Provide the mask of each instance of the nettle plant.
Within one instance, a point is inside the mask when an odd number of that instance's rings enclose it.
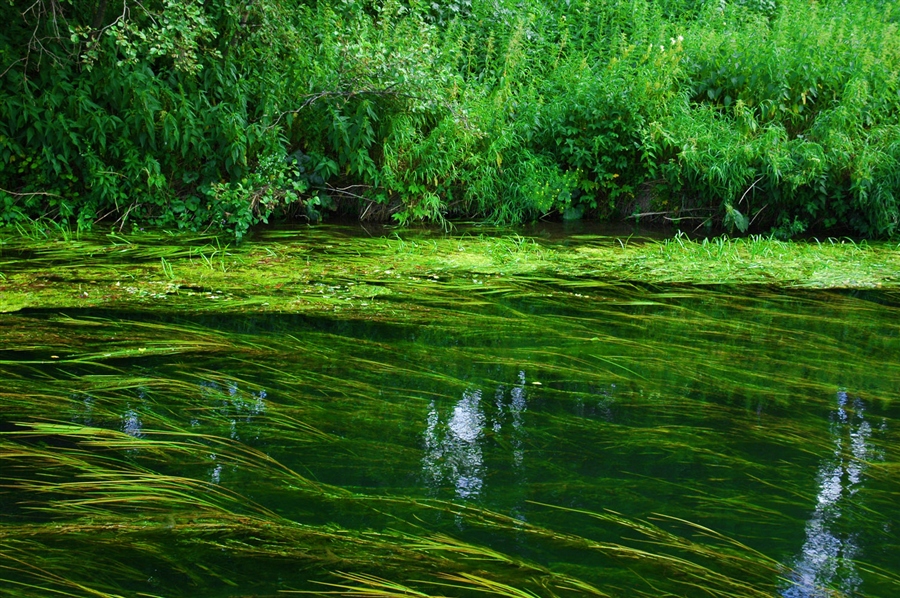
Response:
[[[334,160],[353,164],[358,175],[359,143],[351,138],[360,127],[350,122],[348,139],[337,140],[326,153],[310,153],[316,161],[311,174],[293,164],[289,154],[306,148],[305,140],[292,136],[297,115],[307,111],[310,98],[344,89],[327,78],[318,79],[311,65],[319,61],[318,53],[334,49],[312,41],[330,15],[298,3],[267,0],[246,6],[227,0],[180,2],[164,0],[114,5],[105,2],[41,0],[26,4],[11,3],[0,8],[6,21],[13,24],[0,39],[0,56],[3,60],[0,112],[0,218],[6,222],[46,216],[73,221],[82,229],[98,219],[182,228],[224,227],[240,235],[255,223],[267,221],[273,214],[297,211],[296,204],[322,205],[326,180],[335,174]],[[329,123],[336,140],[346,117],[334,110]]]
[[[318,0],[199,1],[15,0],[0,6],[6,27],[0,36],[0,222],[49,217],[86,227],[98,220],[191,229],[225,228],[241,237],[251,226],[285,216],[317,220],[332,210],[405,223],[469,217],[516,223],[546,215],[607,218],[692,209],[692,216],[739,231],[771,226],[786,237],[808,228],[843,228],[866,236],[891,235],[898,230],[900,100],[898,10],[893,4],[805,0],[710,2],[671,0],[655,2],[580,0],[557,4],[528,0]]]
[[[681,147],[682,176],[704,194],[722,196],[726,224],[745,231],[749,214],[765,214],[763,220],[775,225],[776,234],[790,236],[813,226],[820,228],[842,227],[863,235],[893,235],[898,228],[897,139],[896,119],[900,113],[896,69],[900,56],[895,7],[859,5],[852,9],[832,3],[815,4],[787,0],[772,17],[739,5],[709,14],[708,21],[692,27],[685,68],[689,76],[691,108],[680,112],[669,131]]]
[[[245,227],[264,215],[262,211],[237,222],[227,220],[235,212],[218,204],[214,187],[224,181],[242,181],[265,167],[259,157],[279,152],[278,137],[266,128],[260,82],[243,76],[248,67],[265,71],[248,49],[272,32],[260,27],[272,5],[263,3],[255,14],[224,1],[211,3],[159,1],[113,5],[103,0],[92,2],[40,0],[27,6],[15,2],[3,7],[5,21],[13,24],[2,40],[2,55],[8,59],[0,90],[0,153],[6,158],[0,168],[5,204],[0,218],[7,221],[42,216],[72,219],[82,228],[101,218],[194,228],[222,221]]]

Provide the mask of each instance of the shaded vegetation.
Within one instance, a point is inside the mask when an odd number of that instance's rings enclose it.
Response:
[[[438,222],[464,216],[511,224],[542,217],[676,221],[682,227],[766,231],[789,237],[813,228],[876,237],[897,233],[900,184],[899,37],[897,3],[856,0],[612,1],[581,0],[563,3],[463,0],[434,2],[262,0],[244,5],[226,0],[109,3],[105,0],[13,0],[0,8],[0,118],[0,222],[48,217],[84,228],[99,220],[197,230],[225,227],[240,238],[252,225],[275,218],[319,219],[335,210],[365,219]]]

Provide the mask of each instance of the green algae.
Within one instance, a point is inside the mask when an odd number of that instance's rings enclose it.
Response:
[[[220,242],[214,237],[97,235],[55,240],[5,239],[0,258],[0,311],[9,312],[24,308],[113,307],[137,302],[149,308],[240,311],[377,310],[385,306],[383,298],[402,293],[439,297],[442,288],[467,289],[475,295],[504,291],[504,277],[539,276],[571,279],[575,289],[579,279],[632,284],[737,285],[772,285],[780,288],[857,289],[900,287],[900,250],[894,245],[835,240],[783,242],[768,238],[693,240],[680,236],[662,241],[646,239],[581,235],[564,243],[502,231],[456,234],[409,230],[373,237],[353,228],[329,227],[262,232],[255,240],[234,247]]]

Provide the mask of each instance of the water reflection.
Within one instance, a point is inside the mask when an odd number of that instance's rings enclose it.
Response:
[[[423,459],[423,469],[432,488],[439,488],[446,478],[454,487],[457,497],[464,499],[477,498],[482,491],[484,474],[483,453],[480,442],[483,437],[485,422],[485,418],[480,408],[481,398],[481,390],[465,391],[462,398],[454,407],[445,429],[442,430],[439,413],[434,401],[430,404],[425,435],[425,455]]]
[[[143,438],[143,423],[140,415],[137,410],[129,407],[122,416],[121,421],[121,428],[123,432],[135,438]]]
[[[611,422],[614,418],[613,408],[617,401],[616,395],[618,386],[614,383],[610,383],[609,385],[600,387],[592,386],[585,393],[578,393],[573,404],[573,412],[577,417],[598,418]],[[585,401],[586,397],[590,397],[591,401]]]
[[[223,419],[228,423],[228,437],[237,442],[248,439],[259,440],[260,424],[254,425],[254,419],[267,411],[266,399],[267,393],[265,389],[249,393],[241,390],[237,382],[229,381],[222,383],[214,381],[205,381],[200,384],[202,401],[214,405],[212,412],[214,419]],[[224,468],[216,453],[209,453],[210,466],[207,473],[211,484],[217,485],[221,483]],[[198,418],[193,418],[189,421],[192,428],[202,426],[204,422]],[[232,474],[236,471],[237,467],[233,465],[230,469]]]
[[[511,428],[508,439],[514,468],[521,468],[525,459],[524,440],[524,414],[527,408],[527,401],[524,372],[519,372],[517,383],[508,389],[504,384],[495,389],[493,404],[483,400],[482,389],[467,389],[443,421],[437,402],[432,401],[429,406],[424,435],[424,453],[422,465],[427,485],[435,492],[446,486],[452,486],[456,497],[462,499],[476,499],[483,493],[486,468],[483,445],[489,420],[494,435],[501,435],[507,425]],[[485,413],[486,408],[494,412],[489,417]]]
[[[221,383],[213,381],[205,381],[200,384],[202,397],[205,403],[212,403],[216,405],[214,413],[228,422],[229,428],[229,437],[233,440],[248,440],[243,438],[241,428],[249,429],[253,440],[258,440],[260,431],[258,427],[249,428],[249,424],[253,423],[255,417],[264,414],[267,408],[266,401],[267,393],[263,388],[256,392],[246,392],[241,390],[236,382]],[[191,420],[192,427],[201,424],[197,418]]]
[[[188,426],[202,433],[208,431],[217,435],[226,434],[230,439],[241,442],[259,439],[263,429],[263,422],[259,419],[268,410],[266,390],[250,391],[242,390],[236,381],[209,381],[199,382],[199,404],[190,405]],[[136,439],[143,439],[161,423],[156,417],[154,411],[154,398],[147,388],[138,388],[135,393],[128,391],[123,395],[97,397],[87,394],[75,394],[71,396],[72,404],[71,421],[93,427],[114,428]],[[207,457],[210,463],[207,472],[209,482],[219,484],[225,470],[216,453],[210,453]],[[128,455],[138,455],[141,451],[139,443],[125,450]],[[197,403],[197,395],[185,397],[169,397],[169,400],[186,400]],[[229,471],[236,472],[236,466],[232,466]]]
[[[862,583],[855,561],[861,554],[858,534],[854,529],[852,510],[860,504],[858,493],[864,487],[865,473],[869,462],[884,459],[871,441],[873,430],[865,415],[865,405],[859,397],[851,401],[844,390],[837,394],[837,407],[832,413],[831,436],[833,447],[832,455],[820,464],[817,476],[819,491],[815,509],[806,525],[806,538],[800,553],[795,560],[790,577],[791,586],[782,591],[783,598],[826,598],[834,596],[833,588],[848,596],[859,596]],[[881,422],[882,431],[886,424]]]
[[[76,423],[81,423],[87,426],[94,426],[94,414],[95,398],[90,395],[75,395],[72,397],[75,402],[76,407],[75,412],[72,417],[72,421]]]

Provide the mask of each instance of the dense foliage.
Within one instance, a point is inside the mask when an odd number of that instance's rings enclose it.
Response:
[[[812,227],[880,237],[898,232],[900,179],[900,6],[888,0],[573,0],[559,3],[536,0],[258,0],[246,3],[233,0],[5,0],[0,15],[0,222],[49,217],[85,227],[98,220],[194,229],[225,226],[240,235],[251,225],[284,216],[316,219],[333,210],[402,222],[464,216],[511,223],[550,214],[566,218],[666,218],[687,224],[774,231],[787,237]]]

